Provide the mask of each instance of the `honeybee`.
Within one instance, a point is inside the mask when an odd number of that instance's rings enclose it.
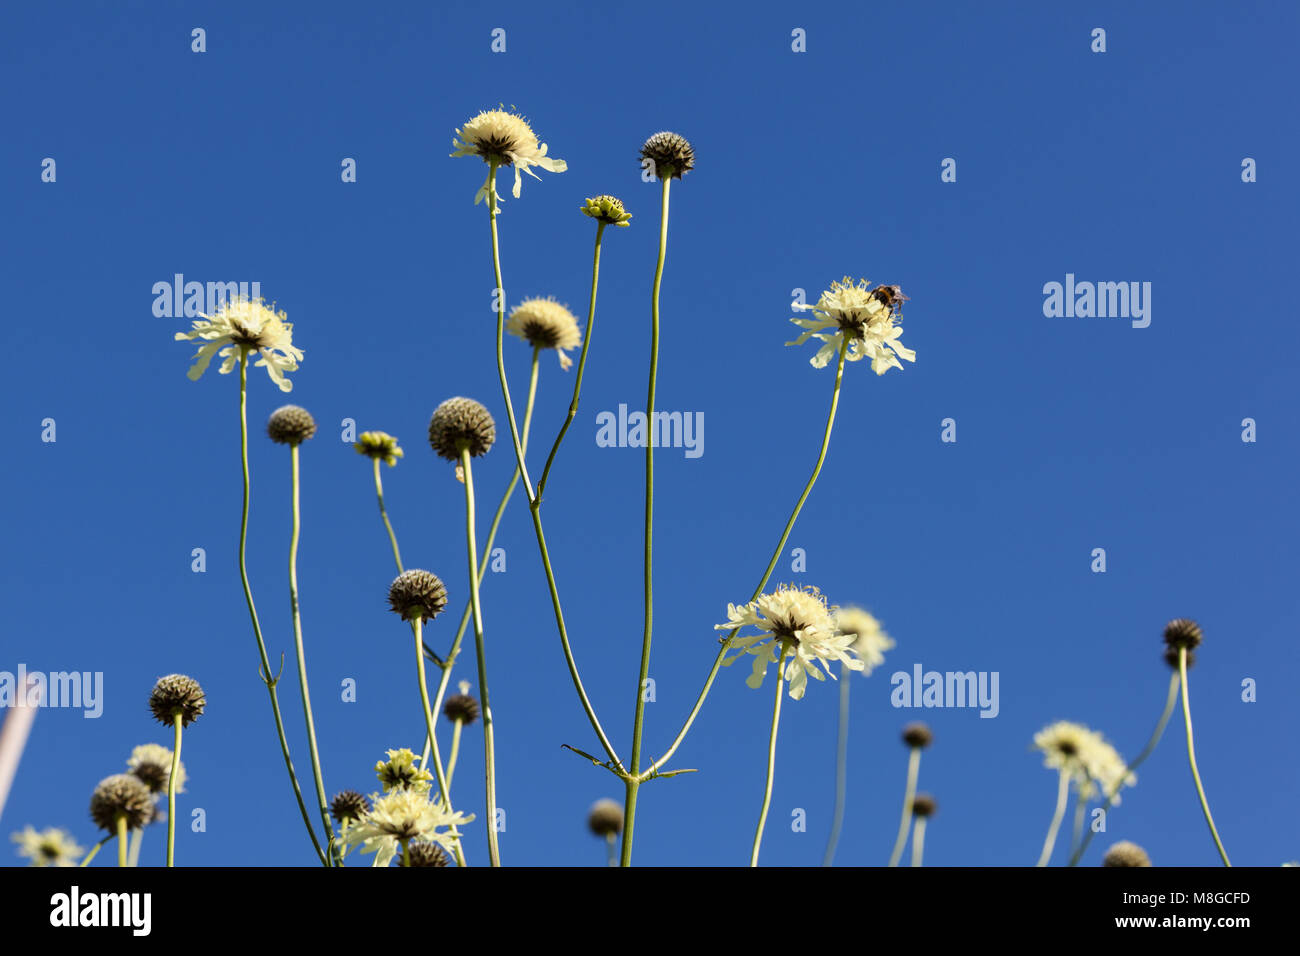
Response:
[[[901,317],[901,303],[910,298],[902,294],[900,286],[896,285],[882,285],[872,290],[871,295],[880,302],[890,308],[891,315],[895,317]]]

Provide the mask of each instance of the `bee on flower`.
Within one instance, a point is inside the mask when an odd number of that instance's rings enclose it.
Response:
[[[901,316],[897,309],[898,303],[906,299],[898,286],[881,286],[873,289],[867,279],[854,280],[847,276],[824,291],[816,304],[794,303],[793,308],[813,312],[813,318],[791,318],[792,322],[805,330],[788,346],[800,346],[813,337],[825,343],[809,362],[816,368],[824,368],[848,342],[844,360],[850,362],[870,358],[875,373],[882,375],[891,368],[903,368],[899,358],[915,362],[915,352],[898,342],[904,330],[893,323]]]

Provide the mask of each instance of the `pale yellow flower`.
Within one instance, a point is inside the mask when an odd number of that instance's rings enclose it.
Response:
[[[164,746],[156,744],[146,744],[134,748],[127,764],[129,770],[155,793],[165,792],[168,788],[174,751]],[[177,792],[184,792],[184,787],[187,777],[183,762],[178,761],[176,776],[177,783],[176,788]]]
[[[826,601],[816,588],[784,585],[742,606],[728,604],[728,622],[714,626],[718,631],[750,627],[757,629],[760,633],[732,639],[731,645],[755,656],[751,675],[747,680],[748,687],[760,687],[770,663],[779,662],[783,648],[786,652],[783,676],[789,683],[789,693],[792,699],[801,699],[805,692],[808,676],[824,681],[819,663],[835,678],[828,665],[834,659],[849,670],[862,671],[866,665],[851,653],[856,636],[840,633]],[[738,655],[723,662],[727,666],[742,655]]]
[[[85,851],[68,832],[57,828],[48,828],[39,832],[27,825],[22,831],[13,834],[11,839],[19,845],[17,851],[18,855],[29,858],[31,867],[75,867]]]
[[[421,793],[429,791],[433,777],[430,771],[416,766],[416,756],[408,747],[397,750],[387,750],[389,760],[376,762],[375,768],[378,778],[386,792],[398,789],[408,789]]]
[[[884,652],[895,647],[895,642],[882,628],[879,622],[873,615],[857,607],[845,607],[834,612],[834,620],[840,633],[854,638],[851,650],[863,663],[863,675],[867,676],[876,667],[884,663]]]
[[[521,173],[526,172],[531,176],[540,179],[531,169],[536,166],[555,173],[564,172],[568,167],[566,161],[547,157],[548,146],[540,141],[524,117],[500,108],[481,112],[458,129],[453,140],[454,151],[450,157],[479,156],[489,164],[489,175],[475,197],[475,204],[487,198],[496,167],[513,166],[515,171],[513,196],[518,199],[521,194]]]
[[[550,298],[530,298],[524,300],[512,310],[505,326],[506,331],[526,341],[535,348],[544,349],[553,348],[557,353],[562,369],[567,370],[573,364],[566,351],[581,346],[581,336],[576,317],[564,306]]]
[[[1066,771],[1080,797],[1086,801],[1099,794],[1105,798],[1114,793],[1114,803],[1120,803],[1119,790],[1124,786],[1134,786],[1137,781],[1136,775],[1127,771],[1127,763],[1101,734],[1079,724],[1066,721],[1058,721],[1038,732],[1034,738],[1034,746],[1043,753],[1045,767]]]
[[[398,458],[404,457],[404,452],[398,445],[398,439],[382,431],[364,432],[359,436],[359,440],[353,446],[356,451],[373,459],[383,461],[391,467],[395,465]]]
[[[200,313],[201,319],[195,320],[191,332],[176,332],[174,339],[203,342],[195,356],[195,362],[187,374],[192,381],[202,376],[215,355],[224,359],[219,372],[226,375],[236,366],[245,351],[258,356],[256,367],[266,367],[270,377],[283,392],[292,391],[292,385],[284,373],[296,371],[304,353],[292,344],[292,325],[286,321],[286,314],[265,306],[261,298],[251,299],[239,296],[227,301],[213,317]]]
[[[373,794],[371,811],[347,827],[342,837],[345,846],[359,846],[362,853],[376,853],[375,867],[386,867],[400,851],[402,842],[415,840],[437,844],[453,855],[459,838],[452,830],[473,820],[475,816],[449,812],[439,800],[431,800],[429,793],[397,788],[385,795]]]
[[[853,280],[846,276],[841,281],[833,282],[814,305],[794,303],[794,308],[813,311],[813,319],[791,318],[793,323],[806,330],[795,340],[785,344],[793,346],[803,345],[810,337],[825,343],[809,362],[816,368],[823,368],[836,357],[846,338],[848,343],[845,359],[850,362],[870,357],[873,370],[879,375],[894,367],[902,368],[899,357],[914,363],[916,354],[898,341],[904,329],[893,324],[898,317],[897,304],[904,298],[895,286],[878,286],[873,289],[867,279]]]

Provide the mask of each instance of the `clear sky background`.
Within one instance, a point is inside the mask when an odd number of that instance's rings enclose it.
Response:
[[[179,864],[304,866],[314,861],[281,761],[236,569],[240,490],[236,375],[185,379],[194,347],[171,339],[190,322],[152,314],[156,281],[253,281],[287,313],[305,357],[289,397],[250,374],[253,494],[249,566],[271,654],[288,654],[281,694],[304,790],[310,790],[287,598],[289,453],[262,435],[268,413],[288,400],[311,410],[321,430],[302,450],[301,601],[326,789],[375,789],[374,761],[424,735],[409,632],[384,603],[394,569],[366,461],[340,439],[343,419],[399,436],[407,456],[383,478],[404,559],[445,579],[453,602],[427,636],[445,649],[468,594],[461,487],[424,439],[431,410],[450,395],[477,397],[506,425],[495,369],[490,246],[478,159],[448,159],[454,130],[481,109],[516,104],[568,169],[507,196],[499,227],[508,300],[552,294],[586,320],[594,223],[576,211],[585,196],[616,193],[636,218],[605,236],[597,325],[580,413],[555,468],[543,512],[582,676],[619,753],[629,753],[641,625],[642,451],[596,447],[596,413],[644,404],[659,187],[641,181],[637,150],[650,133],[671,128],[694,143],[698,167],[673,188],[662,324],[659,407],[704,414],[704,455],[657,454],[656,619],[645,747],[657,757],[676,734],[709,670],[727,603],[748,598],[815,458],[833,379],[788,342],[792,289],[816,295],[843,275],[902,285],[912,365],[877,378],[864,363],[849,366],[828,462],[774,576],[871,609],[899,644],[870,678],[853,677],[848,812],[838,863],[882,865],[893,842],[907,762],[900,727],[922,717],[936,730],[920,784],[939,799],[925,854],[932,865],[1033,865],[1050,819],[1057,787],[1030,740],[1049,721],[1081,720],[1133,756],[1147,739],[1166,696],[1161,630],[1170,617],[1195,617],[1206,634],[1191,681],[1199,766],[1233,863],[1271,866],[1300,856],[1297,793],[1296,401],[1294,40],[1300,19],[1294,4],[762,4],[730,9],[701,4],[155,3],[6,4],[0,34],[0,260],[7,311],[1,669],[103,671],[105,712],[41,711],[0,828],[66,826],[90,846],[89,793],[142,742],[171,742],[145,705],[155,678],[178,671],[201,680],[210,703],[185,736],[182,820],[203,807],[207,832],[177,832]],[[567,677],[523,496],[517,494],[499,537],[508,565],[483,586],[506,864],[600,864],[604,850],[584,825],[590,803],[623,794],[618,780],[560,747],[598,748]],[[724,671],[672,767],[701,770],[643,788],[634,861],[652,865],[745,864],[761,797],[772,689],[748,690],[745,663]],[[837,686],[827,681],[785,707],[764,864],[818,864],[831,822]],[[1088,855],[1131,838],[1159,864],[1215,865],[1176,721]],[[999,673],[1000,711],[892,708],[890,673],[923,669]],[[1043,316],[1043,285],[1081,280],[1151,282],[1151,322]],[[464,735],[455,805],[480,817],[465,840],[471,862],[484,860],[481,723]],[[532,455],[537,471],[567,408],[573,378],[544,354]],[[475,465],[483,527],[514,467],[507,441]],[[506,342],[517,406],[526,391],[528,348]],[[144,862],[162,863],[165,840],[152,829]],[[208,52],[191,53],[191,28],[204,27]],[[343,158],[356,159],[358,182],[340,182]],[[957,443],[941,442],[942,419],[956,419]],[[41,182],[43,158],[57,160],[57,182]],[[791,571],[791,548],[806,549],[806,572]],[[207,549],[207,573],[190,571],[196,547]],[[940,182],[944,158],[956,159],[957,182]],[[57,442],[40,441],[44,418],[57,420]],[[1258,182],[1241,182],[1245,157],[1257,161]],[[1095,27],[1106,29],[1106,53],[1090,52]],[[472,644],[455,676],[474,679]]]

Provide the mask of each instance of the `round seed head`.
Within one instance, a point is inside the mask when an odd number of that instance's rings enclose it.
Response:
[[[128,770],[147,785],[152,793],[160,793],[167,790],[174,756],[171,749],[157,744],[148,744],[135,747],[127,763]],[[183,792],[187,776],[183,762],[177,760],[177,792]]]
[[[626,227],[630,225],[631,214],[627,213],[621,200],[609,195],[603,195],[592,198],[588,198],[580,208],[582,213],[603,223],[622,227]]]
[[[1122,841],[1115,844],[1106,852],[1102,863],[1102,867],[1148,867],[1152,865],[1148,855],[1140,846],[1128,841]]]
[[[303,408],[293,405],[287,405],[279,408],[272,413],[268,421],[267,428],[268,435],[273,442],[295,446],[312,437],[316,431],[316,424],[312,416]]]
[[[331,814],[337,823],[342,824],[346,822],[359,820],[369,812],[370,806],[368,799],[359,792],[352,790],[345,790],[336,795],[331,804]]]
[[[451,722],[460,721],[466,726],[471,724],[479,717],[480,711],[478,700],[468,694],[462,693],[448,697],[444,704],[444,714]]]
[[[1186,647],[1190,650],[1199,645],[1202,639],[1202,632],[1194,620],[1180,618],[1170,621],[1166,626],[1164,632],[1164,640],[1167,645],[1174,648]]]
[[[684,173],[690,171],[694,165],[694,152],[689,142],[683,137],[675,133],[664,131],[655,134],[645,141],[640,151],[641,157],[652,161],[655,165],[656,175],[659,179],[670,178],[681,179]]]
[[[409,844],[409,863],[403,862],[402,866],[419,867],[446,867],[450,864],[447,857],[440,847],[432,843],[421,842]]]
[[[391,583],[388,597],[391,610],[406,620],[417,618],[424,620],[435,618],[446,606],[447,594],[445,587],[438,576],[428,571],[412,569],[403,572]]]
[[[117,774],[102,780],[94,790],[90,804],[90,815],[95,824],[109,833],[115,832],[119,815],[125,817],[128,829],[139,829],[149,822],[154,812],[153,798],[147,786],[132,774]]]
[[[1177,672],[1180,667],[1180,649],[1176,646],[1168,646],[1164,652],[1163,657],[1167,665]],[[1189,649],[1186,656],[1186,665],[1189,669],[1195,664],[1195,652]]]
[[[483,405],[471,399],[460,397],[454,397],[441,403],[433,413],[429,427],[429,442],[434,451],[443,458],[454,461],[459,460],[462,448],[467,450],[472,458],[482,456],[490,450],[495,440],[495,424],[493,418]]]
[[[593,834],[602,837],[620,834],[623,828],[624,809],[620,804],[611,799],[601,799],[590,808],[588,819],[588,825]]]
[[[912,808],[914,815],[923,818],[927,818],[933,815],[937,810],[937,802],[933,796],[929,794],[922,793],[917,795],[913,800]]]
[[[933,739],[933,735],[928,725],[922,722],[915,722],[905,725],[902,734],[902,739],[910,748],[924,748],[930,745]]]
[[[159,679],[150,695],[149,706],[156,719],[165,725],[172,725],[175,715],[179,713],[182,719],[182,726],[187,727],[203,714],[206,702],[205,694],[198,682],[189,677],[178,674],[172,674]]]

